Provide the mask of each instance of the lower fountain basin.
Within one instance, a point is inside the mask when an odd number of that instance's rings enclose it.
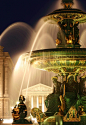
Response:
[[[60,72],[64,74],[68,73],[72,72],[71,73],[75,74],[80,73],[86,70],[86,49],[84,48],[57,48],[53,49],[48,49],[33,51],[32,52],[31,57],[30,54],[31,53],[27,53],[22,56],[22,59],[27,61],[28,63],[30,60],[30,64],[34,66],[34,67],[42,70],[51,71],[55,73],[60,73]],[[30,58],[28,57],[30,56]]]

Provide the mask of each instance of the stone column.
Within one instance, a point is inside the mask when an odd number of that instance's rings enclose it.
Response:
[[[37,108],[39,108],[39,97],[37,95]]]
[[[37,96],[34,96],[34,107],[37,107]]]
[[[8,95],[8,66],[5,66],[5,87],[4,96],[7,97]]]
[[[4,118],[8,118],[9,112],[9,104],[8,91],[8,67],[6,63],[5,63],[4,67],[5,65],[5,70],[4,75],[5,73],[4,82],[5,80],[4,85],[5,83],[4,90],[4,98],[5,96],[4,101]]]
[[[27,116],[28,115],[29,116],[31,112],[31,107],[32,109],[31,104],[31,95],[29,95],[29,105],[28,106],[29,110],[27,110],[28,112]]]
[[[45,102],[44,104],[44,112],[48,110],[47,109],[45,105]],[[46,96],[44,96],[44,102],[46,100]]]
[[[3,114],[4,116],[3,112],[4,108],[3,110],[3,98],[0,98],[0,118],[3,118]]]
[[[9,98],[4,98],[4,118],[7,119],[9,115],[9,109],[10,111],[9,106]]]
[[[0,97],[3,97],[3,61],[4,60],[0,61]]]
[[[3,99],[3,92],[4,94],[3,89],[3,83],[4,85],[3,80],[3,60],[1,58],[0,63],[0,117],[3,118],[3,112],[4,108]]]
[[[42,112],[44,112],[44,96],[42,96]]]
[[[31,96],[31,110],[33,107],[33,96]]]

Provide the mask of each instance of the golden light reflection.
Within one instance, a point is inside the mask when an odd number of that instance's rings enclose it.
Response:
[[[13,110],[14,108],[12,105],[11,109]]]
[[[59,39],[54,40],[56,41],[56,45],[57,47],[60,43]]]
[[[39,104],[42,104],[42,97],[39,97]]]
[[[67,44],[72,44],[72,40],[67,40]]]
[[[16,102],[16,103],[18,107],[19,101]]]
[[[11,123],[9,124],[13,123],[13,119],[3,119],[3,124],[6,124]]]

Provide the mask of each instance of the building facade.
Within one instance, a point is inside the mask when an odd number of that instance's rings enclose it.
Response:
[[[41,109],[43,113],[44,112],[47,110],[45,106],[44,102],[47,96],[51,93],[52,93],[53,89],[52,87],[45,85],[41,83],[40,83],[38,84],[37,84],[26,89],[22,90],[22,96],[23,94],[26,98],[26,103],[27,107],[28,115],[30,115],[31,109],[35,107]]]
[[[11,57],[10,57],[8,52],[3,52],[3,48],[5,47],[0,46],[0,118],[8,118],[10,113],[10,106],[9,101],[10,103],[9,96],[9,84],[10,78],[12,74],[13,68],[13,61],[12,63]]]

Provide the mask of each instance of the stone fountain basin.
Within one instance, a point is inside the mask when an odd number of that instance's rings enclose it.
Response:
[[[24,54],[22,57],[22,59],[27,61],[28,63],[30,60],[30,64],[34,66],[36,68],[42,70],[51,71],[56,73],[60,73],[60,72],[64,74],[66,73],[70,73],[70,72],[74,74],[80,73],[86,70],[86,49],[84,48],[56,48],[54,49],[49,49],[39,50],[33,51],[32,50],[31,57],[29,52]],[[29,57],[30,55],[30,59]]]

